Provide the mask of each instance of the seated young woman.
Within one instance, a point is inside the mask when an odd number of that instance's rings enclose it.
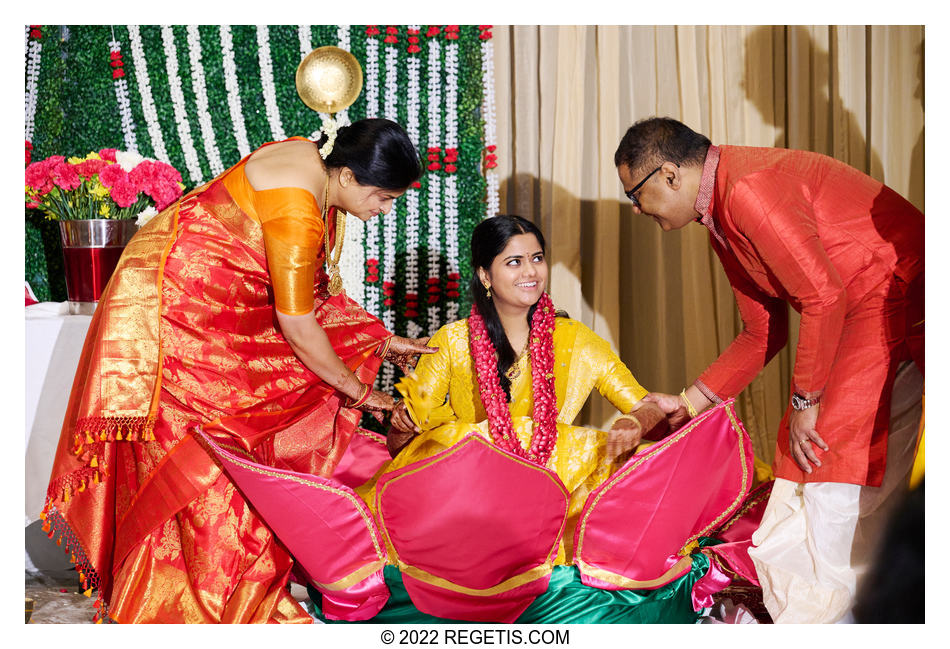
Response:
[[[411,499],[399,512],[411,517],[396,521],[377,494],[385,495],[396,478],[425,470],[477,436],[490,446],[506,450],[524,467],[543,467],[557,476],[567,511],[558,545],[549,551],[554,563],[548,584],[513,621],[535,623],[599,622],[694,622],[700,617],[690,591],[710,565],[701,554],[684,574],[656,589],[601,589],[582,582],[574,557],[575,529],[589,495],[622,466],[642,439],[660,439],[669,432],[665,416],[654,404],[642,399],[648,394],[605,341],[581,323],[557,312],[546,290],[549,273],[543,235],[533,223],[517,216],[503,215],[484,220],[474,229],[471,245],[474,273],[471,284],[474,301],[470,317],[442,327],[428,343],[439,351],[421,357],[415,369],[396,386],[405,399],[394,407],[388,444],[395,458],[381,467],[373,479],[356,489],[383,528],[388,558],[384,573],[389,599],[371,621],[380,623],[453,621],[437,604],[419,603],[426,585],[415,578],[420,573],[394,548],[392,538],[416,539],[428,534],[421,561],[431,566],[430,556],[456,556],[446,564],[461,578],[488,567],[459,549],[445,551],[445,526],[432,525],[432,517],[467,525],[473,516],[481,517],[488,544],[507,534],[516,535],[529,511],[548,506],[540,500],[530,501],[520,517],[505,497],[486,495],[501,475],[487,465],[454,478],[451,467],[436,486],[419,477],[425,505]],[[594,388],[618,409],[618,416],[608,432],[572,425]],[[466,597],[472,590],[425,574],[422,579],[444,590],[439,601],[445,604],[445,588]],[[309,591],[320,619],[321,593],[311,587]],[[530,486],[515,484],[510,501],[518,500]],[[481,548],[492,565],[506,560]],[[513,535],[500,554],[520,542]]]
[[[388,444],[395,459],[381,470],[385,473],[442,452],[474,430],[503,448],[555,472],[570,493],[568,524],[557,560],[569,562],[574,521],[590,492],[612,474],[644,437],[659,439],[668,431],[667,418],[654,403],[642,400],[647,393],[606,342],[583,324],[556,310],[546,290],[549,272],[543,235],[533,223],[516,215],[501,215],[482,221],[473,231],[471,246],[474,273],[470,284],[474,304],[469,318],[443,326],[428,343],[440,351],[422,358],[412,374],[403,378],[397,387],[404,398],[394,407]],[[621,413],[609,433],[571,425],[595,388]],[[358,491],[372,508],[374,496],[372,481]],[[497,404],[488,413],[484,403]]]

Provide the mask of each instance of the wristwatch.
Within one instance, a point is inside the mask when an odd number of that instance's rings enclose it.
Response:
[[[819,397],[808,399],[797,393],[793,393],[791,400],[791,404],[794,410],[799,411],[805,410],[819,403]]]

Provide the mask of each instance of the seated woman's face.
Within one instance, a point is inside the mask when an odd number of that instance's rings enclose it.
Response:
[[[491,286],[492,298],[497,307],[502,306],[529,308],[536,303],[545,289],[548,278],[548,266],[541,246],[534,234],[526,233],[513,236],[502,252],[496,256],[487,272],[483,269],[478,270],[484,285],[486,278]]]

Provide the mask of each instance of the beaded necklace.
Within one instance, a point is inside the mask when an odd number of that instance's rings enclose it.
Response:
[[[511,416],[498,374],[496,351],[488,335],[483,318],[474,304],[468,321],[470,342],[470,347],[476,370],[480,397],[488,415],[489,429],[495,444],[501,448],[542,466],[546,465],[557,441],[556,419],[558,414],[554,386],[554,362],[553,335],[555,323],[554,309],[549,294],[543,293],[533,314],[528,345],[532,367],[533,415],[534,423],[530,447],[525,449],[515,433]]]

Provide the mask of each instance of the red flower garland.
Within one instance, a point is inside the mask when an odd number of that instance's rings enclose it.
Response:
[[[526,451],[515,433],[507,401],[501,387],[498,372],[496,352],[489,337],[482,317],[474,304],[469,319],[470,348],[476,368],[480,397],[488,415],[489,429],[495,444],[501,448],[542,466],[546,466],[557,440],[556,420],[558,415],[554,385],[554,363],[553,334],[555,323],[555,313],[550,297],[545,292],[540,298],[532,320],[529,336],[529,352],[532,365],[533,415],[534,424],[530,447]]]

